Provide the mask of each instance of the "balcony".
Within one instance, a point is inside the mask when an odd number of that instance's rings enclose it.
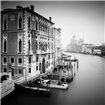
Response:
[[[31,49],[29,52],[28,50],[28,55],[33,55],[33,51]]]
[[[44,51],[42,50],[38,50],[37,49],[36,54],[46,54],[50,52],[48,50]]]

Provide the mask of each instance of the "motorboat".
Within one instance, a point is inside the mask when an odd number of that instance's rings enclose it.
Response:
[[[57,80],[42,80],[42,82],[43,86],[47,86],[48,85],[48,81],[50,81],[49,87],[51,88],[64,89],[68,89],[68,84],[66,83],[62,83]]]

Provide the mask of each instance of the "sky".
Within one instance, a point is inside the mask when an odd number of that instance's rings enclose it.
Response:
[[[20,6],[26,7],[32,5],[34,5],[35,6],[34,11],[47,18],[52,17],[52,21],[55,23],[54,27],[59,28],[61,28],[61,34],[62,44],[63,48],[66,48],[67,44],[69,44],[74,34],[78,41],[79,38],[83,38],[85,42],[85,43],[90,44],[101,45],[104,41],[105,43],[105,38],[104,36],[105,32],[104,28],[105,22],[105,2],[103,1],[10,1],[2,1],[1,4],[1,9],[12,8],[16,8],[17,5],[22,5]]]

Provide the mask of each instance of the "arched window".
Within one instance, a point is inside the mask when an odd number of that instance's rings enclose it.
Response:
[[[39,63],[39,69],[41,72],[41,63]]]
[[[23,40],[19,39],[19,53],[23,52],[22,51],[22,41]]]
[[[38,22],[36,20],[36,30],[38,30]]]
[[[30,40],[28,40],[28,48],[30,52]]]
[[[18,66],[22,66],[23,61],[21,57],[19,57],[18,60]]]
[[[23,73],[22,69],[20,69],[18,70],[19,74],[23,74]]]
[[[3,53],[7,53],[7,34],[3,34]]]
[[[31,73],[31,68],[29,68],[29,73]]]
[[[36,40],[36,50],[38,50],[38,44]]]
[[[19,20],[19,29],[23,28],[22,27],[22,17],[20,15]]]
[[[31,20],[30,22],[30,17],[28,17],[28,28],[30,28],[30,24]]]
[[[36,55],[36,62],[38,62],[38,55]]]
[[[39,25],[39,29],[41,32],[41,22]]]
[[[19,12],[18,15],[18,29],[22,29],[22,13]]]
[[[4,68],[4,72],[7,72],[7,68]]]
[[[4,39],[4,53],[6,53],[7,49],[7,41],[8,40]]]
[[[4,30],[6,30],[6,24],[7,26],[6,22],[7,24],[7,19],[5,17],[4,22]]]
[[[23,44],[22,46],[23,42],[22,37],[22,33],[18,33],[18,41],[17,46],[18,44],[18,51],[17,49],[18,53],[22,53],[23,49],[22,51]]]
[[[7,14],[4,14],[3,17],[3,30],[7,30],[8,26],[8,19]]]

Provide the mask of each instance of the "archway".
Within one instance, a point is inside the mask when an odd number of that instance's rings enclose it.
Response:
[[[45,58],[43,58],[42,63],[42,73],[45,73]]]

